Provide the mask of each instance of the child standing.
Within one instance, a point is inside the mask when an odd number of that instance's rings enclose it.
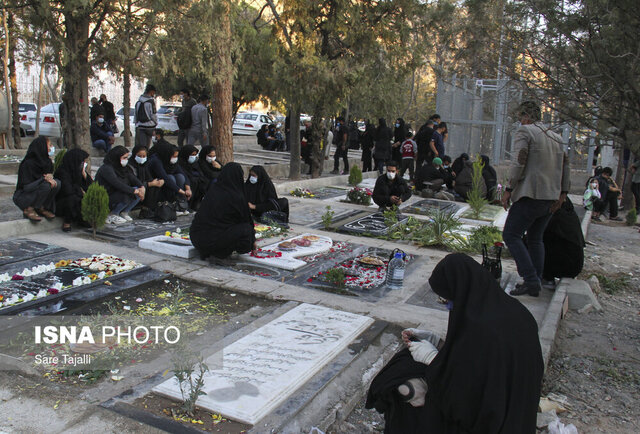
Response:
[[[407,131],[404,141],[401,146],[402,162],[400,177],[404,177],[404,175],[407,169],[409,170],[410,180],[413,181],[414,179],[414,164],[417,153],[417,143],[413,139],[413,134],[409,131]]]
[[[592,178],[589,182],[586,190],[583,196],[583,202],[584,208],[590,211],[593,211],[592,218],[594,220],[599,221],[599,213],[596,211],[594,211],[595,206],[600,199],[601,201],[601,194],[599,190],[599,183],[597,178]]]

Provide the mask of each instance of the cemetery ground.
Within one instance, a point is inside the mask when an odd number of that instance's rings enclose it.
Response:
[[[461,222],[441,238],[450,248],[488,225],[502,226],[505,215],[497,209],[484,213],[481,220],[470,220],[464,204],[425,200],[415,195],[402,211],[407,219],[378,215],[375,207],[342,202],[349,188],[345,175],[291,183],[281,179],[276,181],[279,194],[289,198],[291,206],[291,229],[277,234],[261,228],[268,235],[259,241],[263,257],[238,256],[224,263],[200,260],[182,240],[191,217],[181,217],[176,223],[165,225],[147,223],[100,231],[96,240],[81,228],[63,235],[58,221],[36,227],[24,220],[4,216],[4,211],[14,212],[8,188],[0,189],[0,207],[5,221],[0,223],[0,275],[55,262],[59,266],[42,274],[67,282],[59,293],[43,293],[23,304],[9,306],[17,312],[43,313],[59,311],[78,314],[190,318],[191,346],[201,350],[211,372],[195,412],[185,416],[172,372],[177,360],[162,347],[121,349],[117,368],[66,373],[34,367],[30,354],[13,354],[14,370],[0,372],[0,432],[277,432],[310,432],[312,425],[331,433],[362,433],[383,431],[383,417],[363,407],[365,393],[373,376],[400,347],[399,332],[407,326],[426,328],[445,334],[447,312],[426,282],[435,264],[449,252],[440,245],[419,247],[407,235],[431,218],[436,208],[454,213]],[[563,284],[554,292],[545,289],[539,298],[519,298],[537,319],[547,367],[542,394],[561,401],[566,396],[561,422],[575,424],[580,432],[638,432],[640,369],[640,302],[638,298],[640,239],[637,228],[618,224],[590,224],[582,280],[596,273],[600,283],[597,297],[603,309],[563,310],[567,287]],[[110,276],[92,275],[59,262],[103,253],[132,261],[131,267]],[[408,255],[403,289],[389,290],[381,284],[390,253],[398,247]],[[0,289],[47,285],[36,272],[24,281],[0,282]],[[513,259],[503,258],[502,286],[508,290],[516,283]],[[249,145],[241,143],[238,159],[252,165],[263,155]],[[296,197],[290,193],[297,187],[311,191],[314,197]],[[362,188],[371,187],[374,178],[364,177]],[[76,275],[82,277],[76,286],[66,284]],[[26,239],[26,244],[9,243],[14,238]]]

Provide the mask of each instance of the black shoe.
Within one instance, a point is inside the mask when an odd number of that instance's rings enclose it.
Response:
[[[515,289],[510,292],[510,295],[515,296],[525,295],[529,295],[534,297],[538,297],[539,293],[540,293],[541,287],[540,283],[529,283],[525,282],[521,284],[516,284]]]
[[[614,221],[623,221],[623,219],[617,216],[615,217],[610,217],[609,220]]]
[[[331,174],[339,174],[339,171],[338,170],[334,170],[329,173]]]

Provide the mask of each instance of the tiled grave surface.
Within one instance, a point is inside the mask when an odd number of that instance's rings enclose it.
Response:
[[[247,254],[239,255],[239,259],[248,262],[286,270],[296,270],[307,265],[307,262],[296,258],[324,253],[332,249],[333,241],[327,237],[306,233],[301,235],[276,242],[268,245],[261,248],[257,255],[264,253],[268,255],[278,252],[281,256],[267,257],[258,257]],[[295,244],[298,241],[307,242],[308,246],[293,245],[289,250],[282,247],[283,243],[291,243]]]
[[[147,219],[135,219],[131,223],[120,225],[106,225],[102,228],[97,230],[97,234],[105,238],[110,238],[133,241],[137,241],[141,239],[165,233],[167,231],[172,231],[178,228],[185,229],[189,227],[195,214],[191,214],[187,216],[180,216],[175,222],[166,222],[162,223]],[[88,229],[87,231],[92,233],[92,230]]]
[[[480,214],[478,219],[472,218],[472,212],[470,209],[462,210],[457,216],[461,218],[491,222],[494,222],[500,219],[504,214],[506,219],[506,211],[502,207],[491,205],[487,205]]]
[[[315,229],[322,227],[322,217],[327,211],[326,206],[320,206],[316,203],[312,204],[314,205],[297,203],[290,208],[289,223],[299,225],[311,227]],[[330,204],[331,210],[335,213],[333,217],[333,221],[338,221],[352,215],[359,213],[361,211],[342,206]]]
[[[140,248],[150,250],[155,252],[187,259],[190,259],[197,256],[198,252],[189,240],[179,238],[175,238],[163,235],[156,236],[142,239],[137,243]]]
[[[58,246],[46,244],[27,239],[19,239],[9,239],[0,241],[0,267],[3,267],[1,271],[6,272],[4,266],[13,263],[65,251],[66,249]]]
[[[374,236],[384,236],[388,233],[390,228],[389,229],[385,223],[383,213],[373,213],[358,217],[341,225],[337,231],[356,234],[368,234]],[[398,214],[398,223],[402,223],[408,219],[407,215]]]
[[[422,215],[429,215],[436,211],[455,213],[461,209],[462,205],[458,203],[449,201],[444,201],[433,199],[423,199],[409,204],[401,208],[401,211],[406,213]]]
[[[340,187],[334,187],[330,186],[328,187],[324,187],[314,190],[313,191],[314,197],[312,198],[322,200],[335,197],[340,197],[346,195],[347,189]]]
[[[204,394],[196,403],[201,407],[238,421],[254,425],[310,379],[374,322],[371,318],[314,305],[302,304],[225,348],[223,352],[223,368],[212,371],[205,376]],[[154,392],[180,400],[181,395],[176,379],[171,379],[155,387]]]

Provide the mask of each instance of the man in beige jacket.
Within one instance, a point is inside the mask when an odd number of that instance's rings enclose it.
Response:
[[[516,159],[510,173],[508,185],[502,199],[505,210],[509,208],[509,202],[513,202],[508,214],[503,231],[503,238],[517,265],[518,274],[523,278],[524,282],[511,291],[511,295],[525,295],[538,296],[541,289],[541,279],[544,262],[544,253],[543,234],[553,212],[557,210],[565,200],[570,186],[570,170],[567,156],[564,151],[561,137],[540,123],[541,115],[540,107],[533,101],[522,102],[519,115],[522,126],[516,132],[514,138],[514,152]],[[526,231],[527,237],[527,246],[522,239]]]

